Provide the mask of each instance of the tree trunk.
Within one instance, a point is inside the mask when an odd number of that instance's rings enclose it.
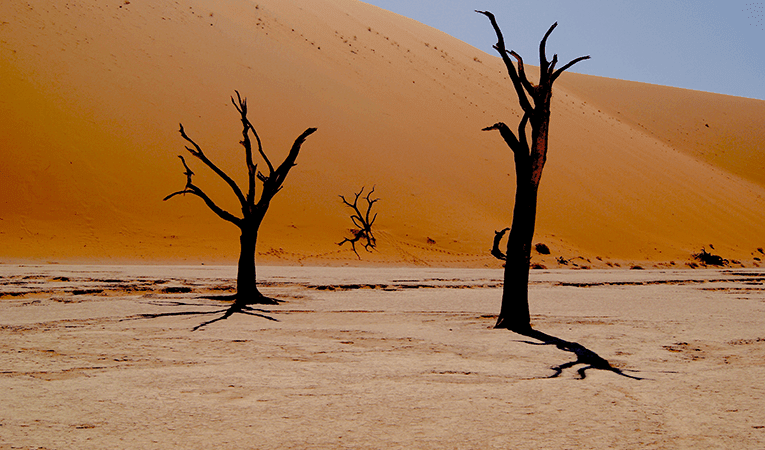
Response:
[[[531,259],[531,248],[534,235],[539,184],[547,155],[551,91],[537,100],[537,105],[532,116],[532,145],[528,156],[520,152],[515,153],[516,175],[516,194],[512,226],[508,237],[502,303],[501,308],[495,328],[505,328],[521,332],[526,332],[531,329],[528,299],[528,288]]]
[[[257,235],[257,231],[252,231],[248,229],[244,229],[240,237],[240,254],[238,262],[237,279],[237,302],[243,305],[248,304],[257,298],[260,294],[257,288],[256,279],[255,255]]]
[[[255,261],[257,236],[258,230],[258,226],[243,226],[240,238],[240,254],[238,262],[237,279],[237,291],[235,305],[239,307],[251,304],[274,304],[274,300],[264,296],[260,293],[257,287],[256,265]]]
[[[501,308],[495,328],[505,328],[517,331],[525,331],[530,329],[530,317],[528,299],[528,287],[531,252],[531,247],[535,226],[538,186],[531,174],[528,157],[524,165],[526,169],[517,172],[518,176],[523,176],[523,180],[518,180],[517,184],[512,226],[508,237],[504,273],[504,282]]]

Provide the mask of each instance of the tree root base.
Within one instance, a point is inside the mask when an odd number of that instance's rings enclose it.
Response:
[[[198,297],[199,298],[222,301],[232,301],[241,307],[249,305],[277,305],[283,303],[285,301],[265,296],[259,293],[251,296],[247,296],[245,300],[240,300],[240,295],[238,294],[207,295]]]

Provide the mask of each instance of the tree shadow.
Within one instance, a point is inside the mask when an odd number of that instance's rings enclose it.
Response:
[[[209,315],[222,314],[221,316],[202,323],[194,327],[191,331],[196,331],[206,326],[216,322],[224,320],[237,313],[260,317],[272,321],[278,322],[279,320],[267,315],[270,311],[236,303],[236,294],[230,295],[207,295],[194,297],[198,299],[206,299],[224,301],[235,301],[232,305],[226,308],[209,311],[182,311],[159,313],[152,313],[140,314],[132,316],[123,320],[149,319],[161,317],[178,316]],[[165,301],[163,302],[151,302],[159,306],[209,306],[205,305],[175,301]],[[271,299],[274,305],[283,302],[275,299]]]
[[[613,366],[606,360],[593,351],[576,342],[570,342],[534,329],[529,328],[527,331],[515,331],[520,334],[537,340],[541,342],[521,341],[532,345],[553,345],[561,350],[572,353],[578,358],[575,361],[571,361],[552,367],[554,373],[546,378],[555,378],[560,376],[564,370],[579,365],[584,365],[577,370],[580,379],[586,379],[586,370],[593,369],[609,371],[624,377],[637,380],[643,380],[643,378],[627,374],[622,370]]]

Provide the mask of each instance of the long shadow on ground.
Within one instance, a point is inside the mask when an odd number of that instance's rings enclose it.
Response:
[[[269,320],[278,322],[278,320],[267,315],[271,311],[255,308],[248,305],[238,305],[234,302],[231,306],[222,309],[218,309],[211,311],[184,311],[161,313],[149,313],[137,315],[125,320],[136,319],[145,319],[172,316],[210,315],[223,314],[221,316],[202,323],[192,328],[192,331],[196,331],[208,325],[228,318],[233,314],[238,313],[260,317]],[[199,299],[208,299],[222,301],[235,301],[236,294],[231,295],[203,296],[196,297]],[[208,306],[203,305],[173,301],[169,302],[162,302],[160,306]],[[282,301],[271,299],[276,304]],[[159,305],[161,303],[154,303]]]
[[[570,361],[560,365],[552,367],[554,373],[549,378],[555,378],[561,375],[564,370],[581,364],[585,366],[577,369],[580,379],[586,378],[586,370],[593,369],[609,371],[625,377],[637,380],[644,379],[624,373],[621,369],[613,367],[607,360],[603,358],[593,351],[576,342],[572,342],[564,340],[537,330],[530,329],[526,331],[518,333],[537,340],[541,342],[521,341],[533,345],[553,345],[561,350],[575,354],[577,358],[575,361]]]

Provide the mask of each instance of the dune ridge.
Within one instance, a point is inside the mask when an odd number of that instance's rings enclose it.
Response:
[[[479,130],[498,121],[514,123],[521,115],[499,60],[452,37],[407,18],[352,0],[275,1],[158,1],[150,3],[90,0],[61,6],[39,1],[0,4],[0,72],[5,82],[0,85],[1,142],[0,233],[3,261],[198,262],[234,263],[237,255],[237,231],[211,214],[197,198],[161,199],[184,185],[183,169],[176,156],[184,151],[178,121],[222,168],[242,182],[244,168],[236,112],[228,99],[236,89],[249,98],[252,119],[272,160],[280,159],[303,128],[317,126],[268,214],[260,234],[259,255],[263,262],[313,265],[372,264],[497,267],[488,253],[494,231],[510,224],[514,186],[512,156],[498,135]],[[623,261],[682,263],[710,243],[718,254],[750,266],[758,263],[757,249],[765,246],[765,102],[568,73],[555,86],[549,160],[542,180],[536,240],[551,247],[552,256],[535,255],[536,262],[554,267],[558,257],[592,266]],[[378,197],[380,251],[357,258],[349,249],[337,246],[352,224],[338,196],[375,185]],[[236,211],[236,200],[225,185],[196,164],[197,183],[229,210]]]

